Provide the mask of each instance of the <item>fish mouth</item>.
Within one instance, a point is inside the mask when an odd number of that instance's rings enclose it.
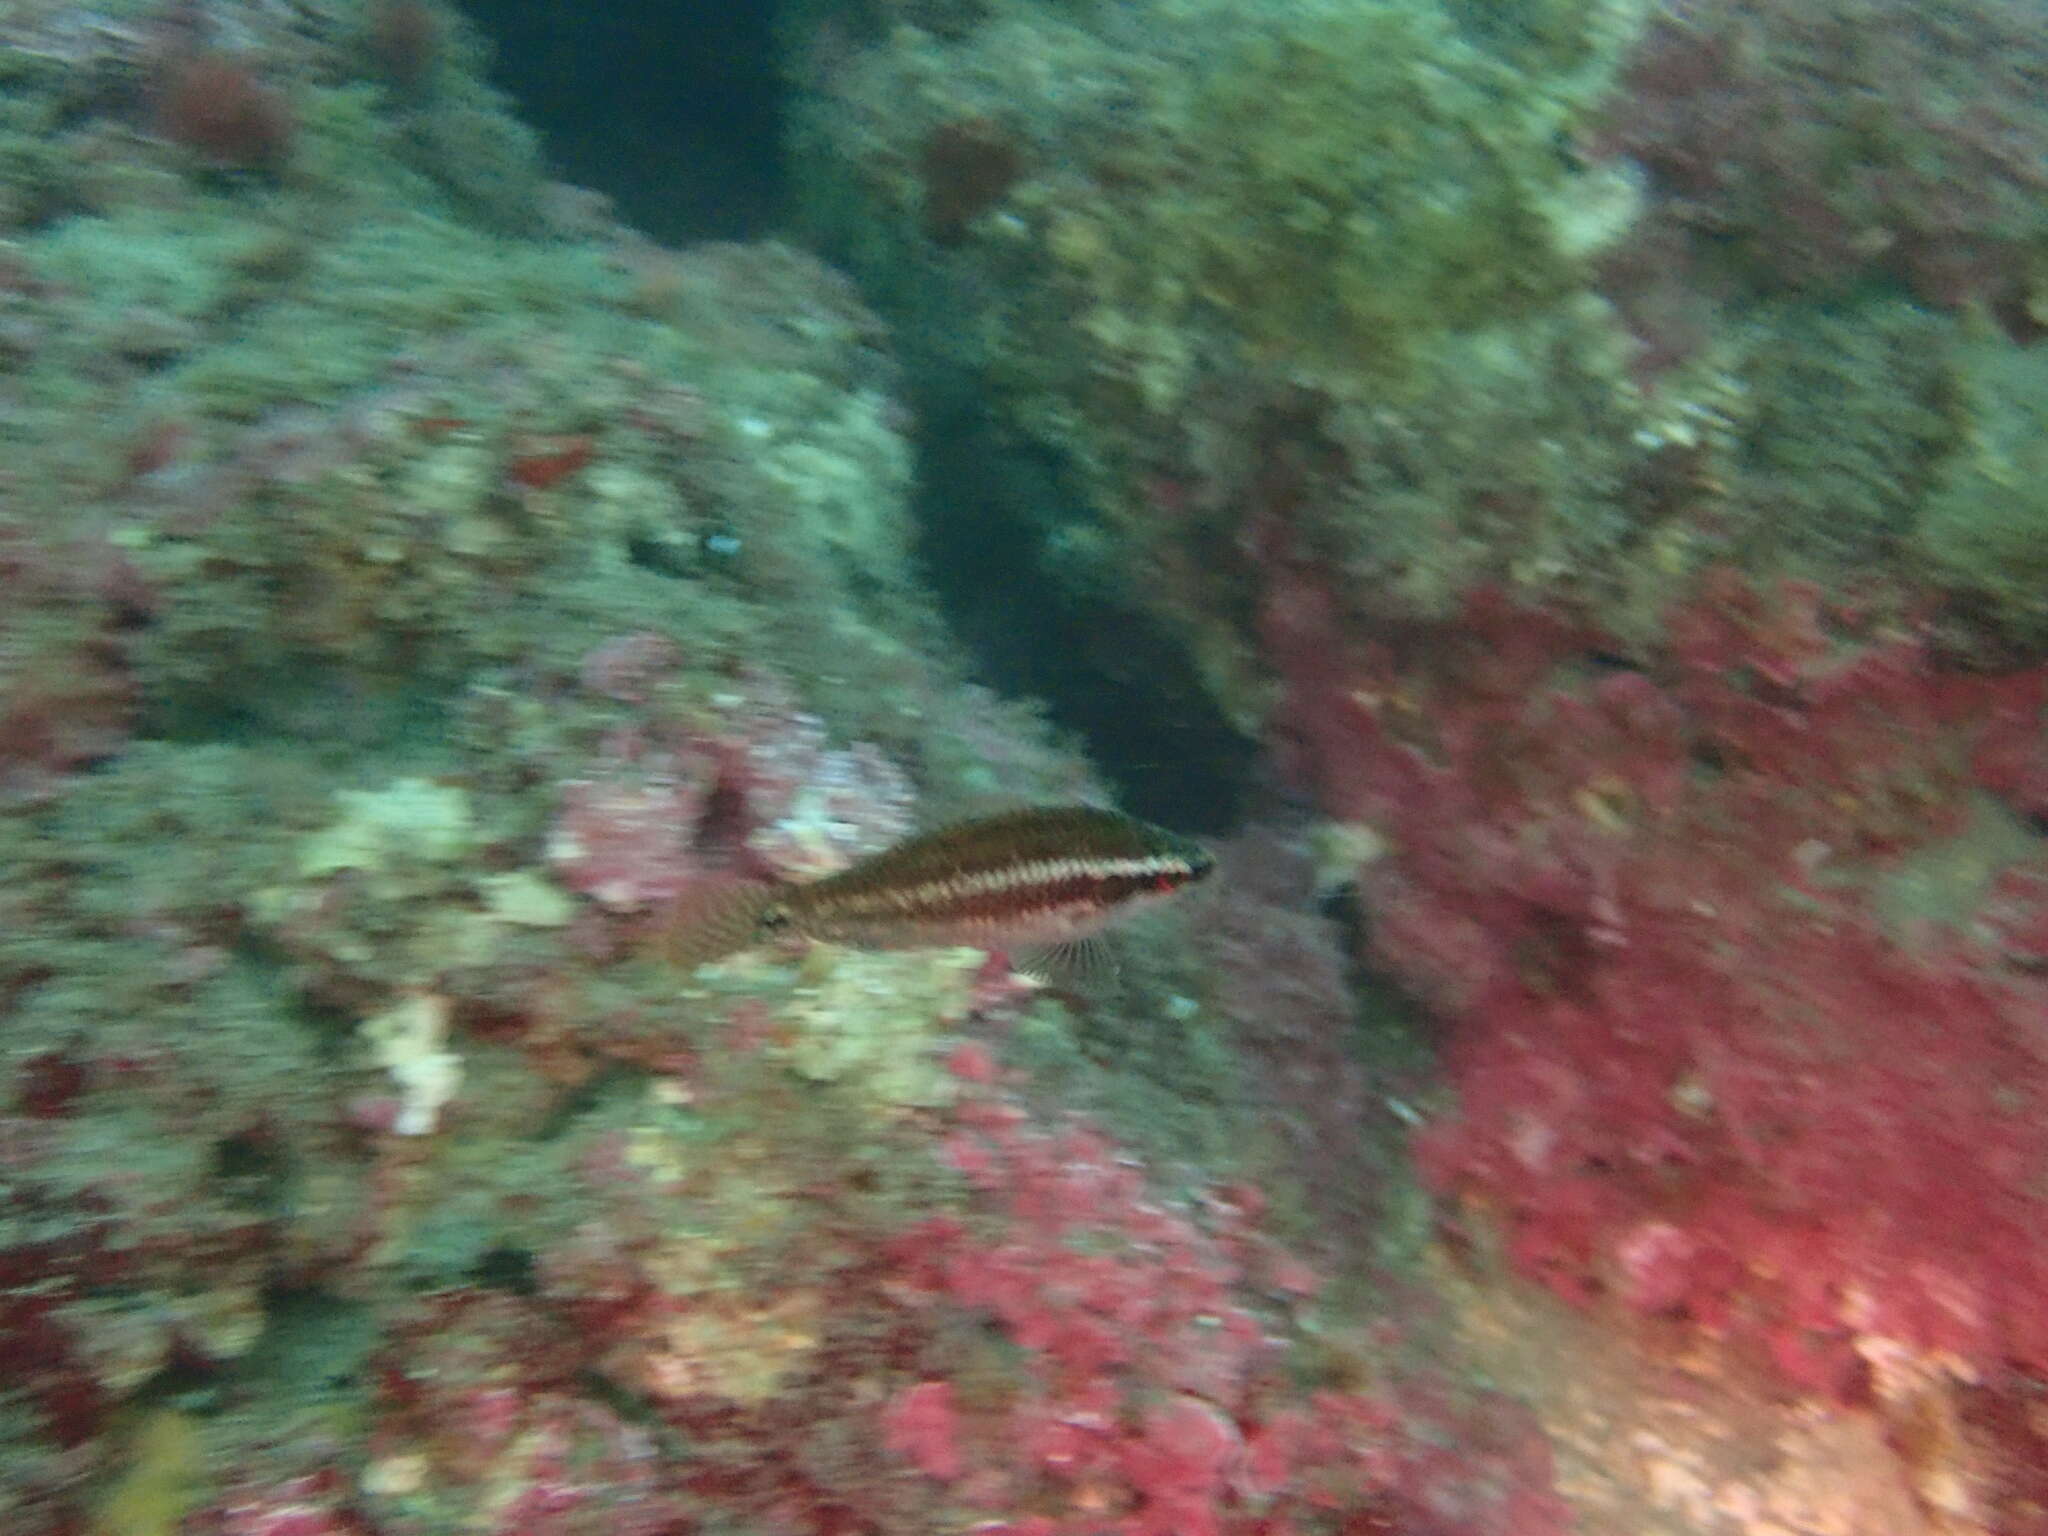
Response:
[[[1203,845],[1182,839],[1176,839],[1169,853],[1184,864],[1185,872],[1180,883],[1185,884],[1199,883],[1212,875],[1217,867],[1217,856]]]

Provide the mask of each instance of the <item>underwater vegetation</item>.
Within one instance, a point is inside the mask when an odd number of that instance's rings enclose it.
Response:
[[[487,79],[478,27],[441,0],[20,0],[0,13],[0,1531],[9,1536],[1786,1536],[2043,1536],[2048,1497],[2048,508],[2040,486],[2048,20],[1999,0],[1518,0],[793,0],[782,14],[798,219],[787,240],[661,248],[564,184]],[[1080,745],[987,687],[939,614],[912,498],[923,434],[972,410],[1011,461],[1035,455],[1060,494],[988,496],[1014,591],[1146,621],[1186,687],[1263,754],[1246,824],[1204,846],[1121,816]],[[1095,975],[1039,979],[989,947],[1152,901]],[[676,939],[737,887],[776,898],[708,964],[672,964]]]
[[[1489,1256],[1703,1372],[1746,1370],[1885,1426],[1911,1513],[1780,1511],[1786,1528],[2041,1530],[2042,1209],[2048,1010],[2040,979],[2045,667],[2033,450],[2042,305],[2045,21],[2020,5],[1346,6],[1178,5],[1157,37],[1129,12],[994,4],[816,60],[825,85],[800,117],[819,237],[867,279],[906,347],[982,371],[1004,427],[1063,456],[1086,497],[1034,527],[1046,580],[1131,594],[1180,635],[1217,695],[1327,817],[1325,879],[1353,876],[1362,963],[1422,1007],[1440,1030],[1442,1084],[1413,1143],[1454,1249]],[[961,178],[995,161],[919,153],[969,125],[1009,151],[971,199]],[[1750,1529],[1723,1498],[1666,1492],[1676,1529]],[[1653,1516],[1581,1498],[1580,1518],[1638,1530]],[[941,239],[917,210],[949,208]]]

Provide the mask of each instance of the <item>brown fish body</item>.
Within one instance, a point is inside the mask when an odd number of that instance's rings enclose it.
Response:
[[[808,883],[749,888],[678,924],[671,956],[680,964],[697,965],[783,934],[868,948],[893,949],[963,945],[1010,952],[1054,948],[1086,940],[1125,914],[1156,904],[1211,872],[1213,858],[1196,843],[1123,814],[1091,807],[1032,808],[966,821],[906,839],[835,874]]]
[[[1088,807],[1026,809],[957,824],[907,839],[834,875],[788,889],[779,907],[791,930],[819,940],[879,948],[968,945],[995,950],[1053,945],[1087,937],[1122,915],[1160,901],[1207,874],[1213,861],[1199,845],[1120,813]]]

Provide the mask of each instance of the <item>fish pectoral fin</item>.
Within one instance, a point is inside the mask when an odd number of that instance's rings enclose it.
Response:
[[[1114,981],[1120,971],[1120,964],[1113,949],[1099,937],[1090,935],[1023,949],[1009,956],[1012,968],[1023,975],[1044,982]]]

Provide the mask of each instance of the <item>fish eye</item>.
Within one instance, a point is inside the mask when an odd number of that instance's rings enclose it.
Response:
[[[765,934],[772,934],[782,932],[790,926],[791,918],[786,906],[776,905],[764,909],[758,920],[758,929]]]

